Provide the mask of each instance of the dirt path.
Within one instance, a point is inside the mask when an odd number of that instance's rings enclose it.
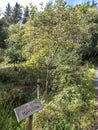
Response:
[[[94,78],[95,88],[95,126],[94,130],[98,130],[98,67],[96,67],[96,70]]]

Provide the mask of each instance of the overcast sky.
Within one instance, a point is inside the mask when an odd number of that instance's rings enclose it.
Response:
[[[39,8],[41,6],[39,5],[42,1],[44,4],[44,5],[50,0],[0,0],[0,8],[3,12],[4,11],[8,3],[11,3],[9,4],[13,7],[17,1],[20,5],[21,5],[25,6],[29,4],[30,3],[31,3]]]
[[[5,9],[8,3],[11,3],[9,4],[13,7],[17,1],[19,4],[24,6],[29,4],[30,3],[31,3],[39,8],[40,8],[40,5],[39,5],[42,1],[44,4],[45,5],[48,1],[49,3],[49,0],[0,0],[0,9],[3,11],[5,11]],[[64,0],[67,1],[68,4],[70,5],[74,5],[83,3],[89,1],[93,1],[91,0]],[[50,0],[50,1],[54,1],[55,0]],[[98,0],[94,0],[96,1]]]

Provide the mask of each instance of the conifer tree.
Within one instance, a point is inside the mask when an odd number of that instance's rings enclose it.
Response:
[[[27,21],[28,16],[29,18],[30,12],[29,7],[27,5],[24,10],[23,20],[23,24],[25,24]]]
[[[8,26],[12,24],[12,6],[11,8],[10,3],[8,3],[8,6],[7,4],[6,9],[4,15],[6,25]]]
[[[7,36],[7,28],[6,30],[5,25],[4,18],[1,18],[0,21],[0,48],[4,49],[5,48],[6,48],[5,40]]]
[[[95,0],[92,0],[92,7],[96,7],[97,5],[97,3],[95,3]]]
[[[15,24],[19,22],[22,18],[22,10],[20,4],[18,4],[17,1],[13,9],[12,18],[12,23]]]

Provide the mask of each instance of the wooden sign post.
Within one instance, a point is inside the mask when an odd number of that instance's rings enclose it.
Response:
[[[26,120],[25,130],[32,130],[32,116],[29,116]]]
[[[30,102],[15,108],[14,111],[18,122],[19,122],[24,119],[27,118],[26,121],[26,125],[25,130],[32,130],[32,115],[36,112],[37,112],[43,108],[43,107],[39,99],[36,99]]]
[[[37,82],[37,99],[41,98],[40,97],[40,79],[38,79]]]

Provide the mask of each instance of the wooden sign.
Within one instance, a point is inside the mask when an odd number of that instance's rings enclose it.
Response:
[[[30,102],[15,108],[14,111],[17,118],[18,123],[19,122],[24,119],[28,117],[38,111],[42,109],[43,107],[39,99],[36,99]]]

